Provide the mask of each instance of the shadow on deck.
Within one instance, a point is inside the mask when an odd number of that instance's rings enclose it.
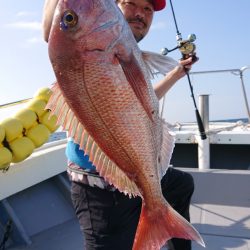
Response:
[[[206,249],[217,250],[235,249],[240,250],[250,250],[250,171],[238,170],[210,170],[203,172],[196,169],[184,169],[192,174],[195,180],[196,189],[195,190],[192,201],[191,212],[192,223],[202,235],[206,244]],[[204,249],[193,242],[193,249],[197,250]]]

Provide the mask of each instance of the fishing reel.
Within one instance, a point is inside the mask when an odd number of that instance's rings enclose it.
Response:
[[[168,53],[173,51],[177,49],[180,51],[182,55],[182,59],[186,59],[190,57],[192,57],[193,61],[196,61],[197,59],[195,55],[196,46],[194,43],[194,42],[196,39],[196,35],[194,34],[190,34],[186,40],[182,40],[182,38],[180,34],[178,34],[176,38],[177,38],[177,46],[174,48],[170,50],[166,48],[164,48],[161,50],[161,54],[163,55],[167,55]]]
[[[181,52],[182,56],[182,60],[188,59],[188,58],[192,57],[192,62],[194,62],[198,60],[196,56],[195,49],[196,51],[196,46],[193,42],[197,39],[196,38],[195,34],[190,34],[186,40],[182,40],[181,34],[178,30],[177,26],[176,24],[177,33],[176,38],[177,42],[177,46],[169,51],[167,48],[163,48],[161,51],[162,56],[163,55],[167,55],[168,53],[173,51],[177,49]],[[190,78],[188,70],[186,72],[191,92],[191,96],[193,100],[194,104],[198,127],[200,132],[201,139],[204,140],[207,138],[204,128],[202,119],[201,119],[196,103],[194,96],[193,89]]]
[[[179,44],[179,49],[182,54],[183,58],[184,59],[188,59],[186,58],[192,57],[193,61],[196,61],[197,59],[195,55],[196,45],[195,46],[194,42],[196,39],[196,38],[195,34],[190,34],[187,40],[183,40],[177,41]]]

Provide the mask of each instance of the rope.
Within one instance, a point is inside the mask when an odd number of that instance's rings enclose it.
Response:
[[[247,123],[242,122],[244,121],[238,121],[230,125],[226,126],[222,126],[218,128],[214,128],[210,129],[207,131],[205,132],[209,135],[213,135],[224,131],[231,131],[237,127],[241,129],[241,131],[250,131],[250,125]],[[174,124],[168,124],[169,128],[173,129],[172,130],[176,129],[178,131],[182,131],[183,128],[185,132],[185,126],[189,126],[187,127],[193,126],[191,127],[193,128],[188,130],[193,134],[199,135],[196,132],[197,130],[195,126],[194,127],[195,123],[181,123],[177,122]],[[210,126],[213,126],[213,122],[210,122]]]
[[[209,129],[207,132],[209,135],[216,134],[223,131],[230,131],[237,127],[242,127],[246,130],[248,130],[248,124],[245,124],[241,121],[236,122],[235,124],[228,126],[226,126],[218,128],[213,129]]]

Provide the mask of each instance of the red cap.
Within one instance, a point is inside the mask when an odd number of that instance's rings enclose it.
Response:
[[[153,4],[154,8],[155,11],[159,11],[165,8],[166,4],[166,1],[164,0],[153,0]]]

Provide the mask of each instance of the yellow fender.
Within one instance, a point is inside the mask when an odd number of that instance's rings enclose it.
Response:
[[[3,170],[8,168],[11,163],[21,162],[31,155],[35,148],[39,147],[46,143],[49,138],[50,134],[54,132],[58,129],[57,120],[56,116],[50,114],[50,110],[46,109],[46,105],[52,93],[51,88],[42,88],[37,91],[32,99],[27,103],[26,107],[17,112],[14,116],[1,121],[0,126],[0,169]]]

